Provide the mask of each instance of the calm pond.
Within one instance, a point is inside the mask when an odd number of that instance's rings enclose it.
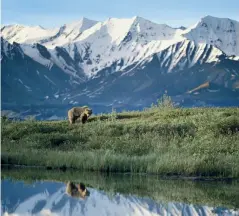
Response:
[[[54,216],[59,215],[78,215],[76,216],[85,215],[95,216],[108,215],[118,215],[122,216],[131,215],[168,215],[182,216],[213,215],[239,215],[239,183],[234,181],[232,182],[218,182],[212,181],[208,182],[202,181],[176,180],[163,180],[156,176],[113,174],[108,175],[99,173],[73,172],[63,172],[27,169],[2,169],[1,189],[1,215],[23,216],[32,215],[50,215]]]

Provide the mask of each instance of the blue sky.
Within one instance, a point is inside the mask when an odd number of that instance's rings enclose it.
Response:
[[[90,19],[102,21],[110,17],[123,18],[128,18],[137,15],[149,19],[158,23],[165,23],[174,27],[181,26],[181,25],[188,26],[194,24],[202,17],[207,15],[231,18],[239,21],[239,0],[157,0],[80,0],[2,0],[2,17],[1,24],[11,24],[40,25],[44,27],[55,27],[67,23],[78,20],[82,17],[86,17]]]

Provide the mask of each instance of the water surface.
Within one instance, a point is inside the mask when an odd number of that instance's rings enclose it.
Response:
[[[139,216],[144,215],[178,215],[182,216],[201,215],[239,215],[239,208],[238,182],[199,182],[172,180],[162,180],[158,177],[153,176],[125,175],[120,174],[116,175],[104,175],[97,173],[82,173],[27,170],[17,170],[2,170],[2,180],[1,209],[2,215],[63,215],[88,215],[92,216],[109,215],[135,215]],[[86,196],[73,197],[66,193],[66,186],[69,181],[76,183],[83,183],[89,192]]]

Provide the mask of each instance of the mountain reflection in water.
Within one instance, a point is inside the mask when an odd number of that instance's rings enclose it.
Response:
[[[21,180],[14,180],[5,177],[1,183],[2,189],[1,208],[2,215],[22,216],[33,215],[79,215],[95,216],[106,215],[118,215],[122,216],[131,215],[163,215],[187,216],[208,215],[239,215],[238,206],[225,207],[214,205],[188,203],[186,198],[184,197],[182,202],[165,200],[165,194],[160,194],[160,185],[158,190],[157,199],[152,191],[152,198],[150,194],[144,195],[136,192],[132,185],[132,192],[129,186],[126,193],[119,189],[117,193],[117,186],[108,180],[104,180],[106,184],[109,181],[109,185],[112,185],[112,190],[108,189],[104,190],[100,188],[87,186],[87,182],[82,183],[80,180],[78,183],[68,181],[58,182],[47,180],[43,181],[25,182]],[[198,192],[198,198],[194,196],[194,200],[200,200],[202,194]],[[102,180],[100,178],[98,184],[103,187]],[[177,189],[176,189],[170,193],[178,193]],[[223,192],[219,196],[223,197]],[[170,183],[167,187],[171,188]],[[165,180],[163,184],[168,183]],[[160,184],[162,180],[157,182]],[[146,185],[144,190],[147,190]]]

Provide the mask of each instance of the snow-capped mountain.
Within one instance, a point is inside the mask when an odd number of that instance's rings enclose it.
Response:
[[[58,29],[51,29],[47,30],[40,27],[7,26],[2,28],[2,37],[10,42],[15,42],[20,43],[25,54],[44,65],[48,65],[50,60],[44,60],[35,48],[34,44],[38,43],[45,46],[51,55],[51,59],[66,72],[70,70],[75,72],[78,70],[67,62],[59,58],[57,50],[61,47],[66,53],[70,59],[74,61],[84,70],[85,74],[89,77],[96,74],[100,70],[108,66],[111,66],[114,62],[123,60],[125,63],[118,69],[122,69],[155,53],[182,39],[180,35],[182,31],[181,29],[174,29],[166,25],[159,25],[139,17],[134,17],[131,19],[117,19],[113,18],[109,19],[104,22],[96,22],[83,19],[80,22],[62,26]]]
[[[234,55],[239,56],[239,22],[237,21],[226,18],[218,18],[210,16],[207,16],[203,18],[197,24],[185,30],[183,34],[187,39],[195,41],[197,43],[206,43],[215,46],[220,49],[228,55]]]
[[[141,197],[131,194],[126,195],[119,193],[115,193],[110,195],[103,191],[92,188],[88,188],[91,195],[84,200],[70,197],[65,193],[65,186],[63,183],[45,182],[36,182],[30,185],[26,186],[21,182],[15,183],[16,184],[4,180],[3,182],[4,194],[2,202],[2,215],[7,216],[13,215],[17,216],[38,215],[70,216],[81,215],[88,216],[96,215],[100,216],[107,215],[133,215],[137,216],[146,215],[150,215],[154,216],[159,215],[163,216],[169,215],[176,216],[181,215],[188,216],[195,215],[193,216],[210,215],[227,215],[234,216],[238,214],[238,210],[229,209],[221,207],[214,207],[203,205],[197,205],[184,203],[170,202],[167,203],[153,200],[148,197]],[[6,193],[6,188],[8,189]]]
[[[17,25],[3,26],[1,30],[2,45],[1,59],[4,83],[14,79],[21,80],[26,86],[30,85],[30,79],[26,82],[24,78],[27,70],[34,77],[40,71],[33,67],[29,68],[25,63],[22,73],[14,74],[10,71],[19,70],[16,66],[20,67],[26,59],[43,68],[49,72],[48,76],[54,68],[66,77],[63,82],[69,83],[63,92],[63,85],[56,85],[57,91],[62,92],[57,99],[57,103],[101,102],[110,104],[114,101],[121,101],[121,103],[138,103],[142,105],[142,101],[147,100],[144,105],[155,100],[166,91],[173,96],[178,96],[184,94],[206,82],[214,83],[219,86],[220,91],[227,92],[226,100],[239,101],[239,71],[238,67],[239,57],[239,22],[233,20],[208,16],[203,18],[196,24],[188,28],[173,28],[164,24],[157,24],[143,18],[136,16],[128,19],[122,19],[110,18],[103,22],[92,21],[85,18],[71,24],[67,24],[55,29],[45,29],[39,26],[31,27]],[[47,96],[54,98],[55,93],[48,93],[39,97],[43,102]],[[11,74],[10,78],[6,82],[6,74]],[[62,79],[56,75],[55,80]],[[12,49],[16,45],[18,49]],[[10,89],[11,85],[5,85]],[[200,95],[192,96],[199,98]],[[3,97],[4,103],[7,98]],[[34,91],[32,97],[36,96]],[[62,82],[58,80],[52,82]],[[13,93],[11,99],[15,97]]]
[[[69,43],[79,36],[82,32],[91,27],[97,23],[97,21],[90,20],[86,18],[83,18],[78,21],[69,24],[65,24],[62,26],[58,28],[48,29],[46,29],[40,26],[33,26],[13,25],[3,26],[1,30],[3,37],[11,43],[15,42],[29,44],[39,43],[49,45],[46,47],[52,47],[61,46],[64,44]]]
[[[14,42],[13,44],[8,43],[7,41],[1,38],[1,50],[2,88],[2,95],[3,101],[10,103],[13,102],[17,104],[21,101],[27,102],[33,100],[33,95],[36,100],[42,101],[47,95],[56,94],[60,92],[66,92],[70,88],[74,88],[75,83],[80,82],[84,78],[78,77],[73,77],[68,75],[55,64],[49,60],[46,65],[43,65],[26,55],[24,51],[20,45]],[[40,45],[34,50],[39,50],[47,56],[47,51]],[[42,59],[47,60],[47,58]]]
[[[119,19],[111,18],[103,22],[92,21],[85,18],[77,22],[54,29],[45,29],[39,26],[33,27],[26,27],[18,25],[4,26],[1,30],[3,38],[11,43],[14,42],[20,43],[25,54],[42,64],[46,66],[51,64],[50,60],[67,72],[71,71],[75,73],[81,68],[88,77],[94,76],[101,70],[112,65],[114,63],[118,63],[117,71],[121,71],[127,67],[144,60],[178,42],[188,40],[193,41],[198,44],[200,43],[213,45],[228,55],[239,55],[239,38],[235,35],[239,35],[239,22],[228,19],[223,19],[207,16],[201,20],[198,24],[185,30],[172,28],[164,24],[157,24],[139,17],[134,17],[130,19]],[[42,56],[36,48],[36,43],[45,46],[50,56],[50,59]],[[59,48],[68,59],[62,59],[62,55],[59,55]],[[213,58],[215,59],[218,53],[215,53]]]

